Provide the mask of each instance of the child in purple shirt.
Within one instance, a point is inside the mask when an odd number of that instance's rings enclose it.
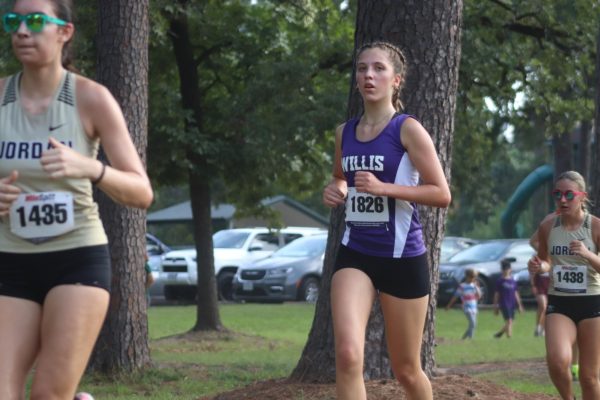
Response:
[[[494,338],[499,338],[505,333],[509,339],[512,335],[512,326],[514,318],[515,310],[518,306],[519,312],[523,312],[523,307],[517,288],[517,283],[512,276],[511,262],[515,261],[514,257],[501,260],[502,277],[496,282],[496,289],[494,297],[494,311],[496,316],[501,310],[505,323],[501,330],[494,334]]]

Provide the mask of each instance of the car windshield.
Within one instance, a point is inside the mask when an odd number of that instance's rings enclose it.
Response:
[[[441,261],[444,261],[451,257],[451,256],[455,254],[458,249],[454,240],[447,239],[443,241],[442,240],[441,251]]]
[[[491,242],[487,243],[481,243],[468,248],[450,257],[449,262],[478,262],[497,261],[504,253],[509,245],[509,242]]]
[[[293,241],[289,244],[283,247],[274,253],[273,253],[272,257],[313,257],[324,253],[326,244],[326,237],[305,237]]]
[[[213,234],[213,248],[242,248],[249,235],[249,232],[245,232],[226,230],[222,230]]]

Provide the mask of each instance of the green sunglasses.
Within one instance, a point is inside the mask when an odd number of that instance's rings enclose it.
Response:
[[[68,23],[63,20],[49,16],[45,14],[37,12],[24,15],[11,12],[5,14],[3,17],[3,25],[6,32],[11,34],[17,32],[22,22],[24,21],[26,26],[31,32],[38,33],[42,31],[47,23],[53,23],[60,26],[64,26]]]

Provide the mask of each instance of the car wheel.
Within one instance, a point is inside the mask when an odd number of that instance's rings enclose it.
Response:
[[[174,287],[170,286],[164,286],[163,291],[164,296],[166,301],[172,301],[177,299],[177,292]]]
[[[319,293],[319,285],[320,283],[318,279],[313,277],[307,277],[303,282],[300,288],[298,296],[298,300],[304,301],[312,303],[316,303]]]
[[[186,290],[182,290],[181,296],[182,300],[183,300],[187,302],[196,302],[197,300],[197,286],[190,286],[186,288],[184,289]]]
[[[226,271],[219,274],[217,280],[218,294],[219,300],[233,301],[233,280],[235,273],[232,271]]]
[[[491,304],[492,302],[492,295],[487,278],[482,276],[478,275],[477,280],[481,293],[481,297],[480,298],[479,303],[484,304]]]

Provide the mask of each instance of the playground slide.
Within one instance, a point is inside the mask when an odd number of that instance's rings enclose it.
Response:
[[[501,228],[503,236],[507,238],[514,238],[518,237],[517,226],[517,222],[519,215],[522,211],[533,193],[541,186],[547,182],[552,181],[554,173],[553,167],[549,165],[542,165],[530,173],[518,186],[508,201],[507,206],[501,216]]]

